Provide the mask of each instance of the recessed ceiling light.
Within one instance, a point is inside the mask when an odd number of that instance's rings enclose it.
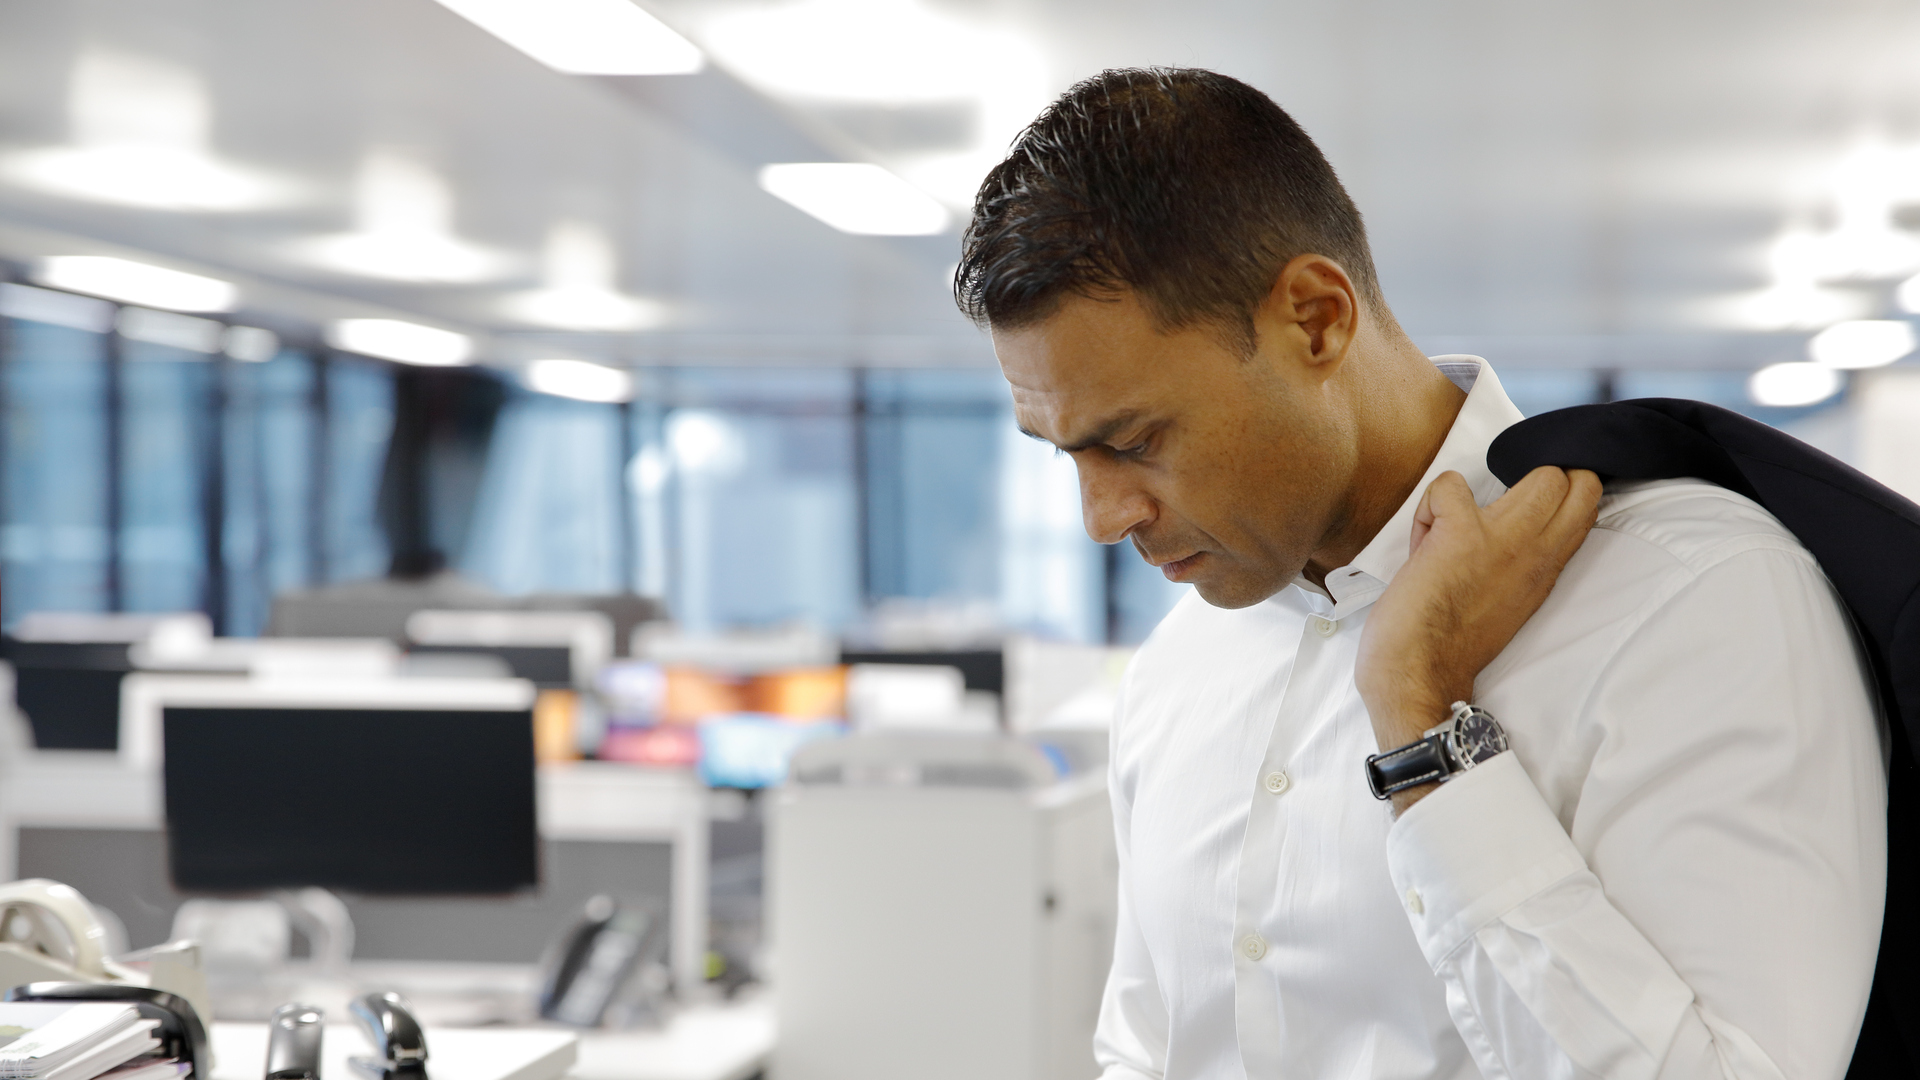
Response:
[[[664,320],[664,307],[656,302],[624,296],[613,291],[588,287],[560,287],[529,291],[509,298],[506,304],[509,313],[526,322],[558,329],[586,331],[626,331],[646,329],[660,325]]]
[[[453,234],[454,193],[447,181],[428,165],[407,154],[376,148],[366,154],[357,173],[355,193],[355,231],[297,241],[291,252],[306,262],[344,273],[415,283],[471,283],[494,278],[512,270],[513,260],[506,254],[465,241]]]
[[[238,302],[238,289],[230,282],[115,257],[103,256],[56,256],[43,259],[33,277],[40,284],[132,304],[178,311],[217,312],[232,310]]]
[[[878,165],[867,163],[784,163],[764,166],[758,175],[761,188],[842,232],[865,235],[934,235],[947,229],[949,213],[939,202]]]
[[[204,154],[173,147],[117,146],[56,148],[18,153],[7,160],[6,172],[23,185],[69,197],[150,209],[185,211],[227,212],[259,209],[287,201],[287,185],[249,170],[233,167]]]
[[[543,359],[531,362],[525,373],[526,385],[537,392],[597,403],[615,403],[630,400],[633,395],[634,385],[632,376],[627,372],[598,364],[572,359]]]
[[[1836,324],[1814,336],[1809,343],[1809,354],[1814,361],[1829,368],[1858,369],[1883,366],[1912,353],[1919,344],[1911,324],[1902,320],[1854,320]]]
[[[279,353],[279,338],[274,332],[262,328],[236,325],[227,328],[223,337],[222,350],[226,355],[236,360],[252,363],[263,363],[271,360]]]
[[[126,339],[202,354],[219,353],[226,328],[218,321],[178,313],[131,306],[121,309],[116,325],[119,332]]]
[[[685,74],[699,71],[705,62],[699,48],[629,0],[438,0],[444,6],[553,70],[574,74],[623,75]]]
[[[543,254],[543,272],[547,286],[508,297],[503,306],[512,317],[537,325],[577,331],[625,331],[645,329],[661,325],[667,314],[664,304],[622,294],[616,286],[617,254],[601,228],[578,220],[562,220],[550,227]]]
[[[510,267],[512,261],[497,252],[449,236],[431,232],[393,233],[366,232],[319,237],[299,242],[294,251],[309,263],[340,272],[401,282],[467,284],[498,277]]]
[[[114,306],[106,301],[67,292],[10,283],[0,283],[0,314],[12,318],[77,329],[93,333],[104,333],[112,328],[114,321]]]
[[[459,366],[470,362],[473,352],[473,340],[462,334],[400,320],[367,318],[337,320],[329,326],[326,337],[329,344],[344,351],[420,366]]]
[[[234,211],[255,209],[286,201],[293,187],[283,180],[223,162],[212,153],[209,136],[212,129],[211,102],[202,78],[192,69],[142,55],[88,48],[73,63],[68,90],[68,109],[73,145],[21,152],[7,156],[4,171],[18,183],[68,197],[146,208],[188,211]]]
[[[1748,388],[1750,398],[1758,405],[1774,407],[1796,407],[1815,404],[1830,397],[1840,389],[1842,376],[1834,369],[1810,362],[1791,362],[1771,365],[1755,372],[1749,379]]]

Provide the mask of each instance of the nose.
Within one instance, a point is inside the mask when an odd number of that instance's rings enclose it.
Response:
[[[1124,471],[1096,459],[1095,455],[1080,455],[1076,461],[1081,490],[1084,525],[1089,536],[1097,543],[1112,544],[1125,539],[1136,529],[1151,521],[1156,510],[1152,498],[1127,476]]]

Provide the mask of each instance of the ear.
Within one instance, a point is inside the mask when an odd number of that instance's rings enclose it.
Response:
[[[1307,253],[1291,259],[1281,271],[1269,295],[1256,314],[1256,327],[1263,352],[1270,342],[1298,361],[1319,367],[1328,375],[1342,363],[1358,331],[1361,308],[1356,288],[1344,270],[1328,256]]]

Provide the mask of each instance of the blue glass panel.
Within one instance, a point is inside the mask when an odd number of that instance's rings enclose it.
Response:
[[[225,633],[248,637],[263,630],[273,594],[311,582],[313,527],[309,510],[314,478],[313,451],[317,424],[312,410],[313,362],[304,354],[286,350],[266,363],[235,363],[228,368],[228,408],[225,420],[226,518],[223,547],[227,575],[228,607]]]
[[[1011,629],[1057,640],[1091,643],[1107,638],[1105,583],[1106,551],[1087,536],[1082,519],[1077,472],[1071,458],[1019,432],[1008,413],[1001,426],[999,472],[1001,609],[1003,622]]]
[[[605,593],[622,589],[620,408],[516,391],[497,420],[465,550],[458,562],[463,572],[502,593],[521,594],[540,591]]]
[[[6,521],[0,527],[1,619],[8,627],[29,611],[104,611],[108,604],[107,368],[105,335],[33,322],[7,320],[9,352],[4,368]]]
[[[696,631],[797,621],[838,629],[853,621],[860,609],[855,485],[851,467],[852,419],[849,415],[784,415],[708,409],[677,409],[666,415],[663,445],[672,468],[668,501],[674,557],[670,580],[670,602],[683,623]]]
[[[869,486],[869,587],[876,598],[895,597],[994,600],[999,592],[998,485],[1000,439],[1011,412],[1005,383],[997,371],[908,371],[872,372],[867,383],[867,423]]]
[[[123,343],[122,443],[123,447],[121,561],[123,610],[138,612],[201,610],[206,596],[206,517],[214,367],[203,354],[155,344],[127,341]]]
[[[327,383],[328,418],[323,563],[327,581],[343,581],[382,577],[388,570],[389,547],[377,513],[380,482],[393,426],[394,393],[391,370],[386,364],[338,356],[328,360]]]

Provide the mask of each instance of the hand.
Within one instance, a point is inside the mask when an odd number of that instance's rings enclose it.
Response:
[[[1546,598],[1568,560],[1578,550],[1596,520],[1602,486],[1594,472],[1542,466],[1485,509],[1478,506],[1463,476],[1445,471],[1429,485],[1416,511],[1408,561],[1367,615],[1356,666],[1356,684],[1371,717],[1379,748],[1384,752],[1415,741],[1448,715],[1451,702],[1472,699],[1475,678],[1505,647]],[[1436,785],[1427,785],[1394,795],[1396,813],[1417,801]]]

